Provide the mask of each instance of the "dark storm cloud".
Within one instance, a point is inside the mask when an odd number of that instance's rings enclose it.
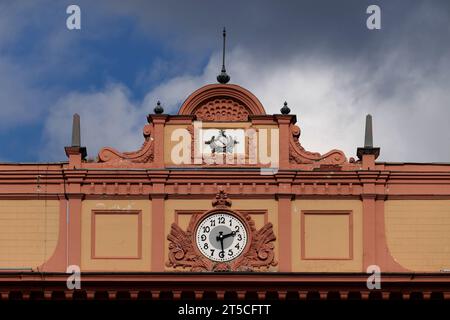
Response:
[[[266,57],[281,61],[285,55],[298,54],[304,52],[325,54],[338,59],[350,58],[362,54],[372,55],[379,54],[380,49],[384,44],[393,45],[407,36],[414,47],[413,55],[425,52],[432,54],[440,54],[436,47],[431,48],[423,43],[435,45],[440,42],[439,47],[448,47],[450,1],[369,1],[363,0],[341,1],[320,0],[308,1],[172,1],[109,1],[109,8],[117,14],[134,15],[138,17],[142,28],[148,33],[161,39],[168,45],[182,51],[202,52],[206,49],[215,50],[220,43],[220,28],[227,25],[231,46],[244,46],[254,48],[256,57]],[[380,5],[382,12],[382,30],[377,32],[368,31],[366,27],[366,8],[371,4]]]
[[[310,113],[309,122],[314,122],[326,114],[336,116],[332,122],[334,132],[339,132],[344,125],[348,126],[358,118],[363,118],[363,112],[374,113],[376,127],[381,133],[377,139],[383,146],[382,159],[404,161],[450,161],[450,148],[442,148],[450,139],[447,120],[450,116],[447,91],[450,86],[450,1],[443,0],[439,1],[368,1],[364,0],[344,1],[260,1],[123,1],[115,0],[106,2],[102,1],[95,3],[104,14],[131,17],[148,39],[177,53],[173,58],[161,57],[166,66],[177,65],[177,72],[166,70],[174,75],[175,92],[184,92],[175,76],[182,75],[193,68],[179,66],[198,65],[215,58],[219,67],[219,55],[212,55],[221,49],[221,27],[226,26],[228,30],[228,48],[231,54],[237,47],[252,56],[240,66],[252,73],[244,75],[235,70],[232,79],[258,92],[260,82],[268,83],[269,74],[259,71],[265,69],[277,72],[288,64],[297,72],[309,64],[323,74],[323,79],[328,79],[336,72],[340,72],[343,77],[335,77],[331,84],[317,80],[314,86],[307,88],[317,94],[327,92],[329,99],[345,99],[329,104],[326,98],[317,99],[322,105],[312,105],[305,94],[303,87],[292,87],[298,97],[299,108],[306,114]],[[374,3],[381,7],[381,30],[371,31],[366,28],[367,7]],[[346,133],[347,151],[355,141],[352,133]],[[241,62],[228,59],[229,71]],[[271,89],[276,95],[276,86],[287,85],[280,82],[271,84]],[[305,74],[298,74],[298,83],[306,82]],[[170,80],[164,87],[165,92],[172,92]],[[330,111],[337,103],[343,108],[341,113],[337,110]],[[337,122],[340,116],[345,120],[346,124]],[[325,112],[320,108],[330,108],[329,113]],[[272,98],[266,95],[265,99],[272,102]]]
[[[229,48],[242,47],[248,50],[260,64],[262,69],[266,64],[283,64],[285,60],[293,56],[305,57],[316,56],[337,64],[346,63],[353,64],[357,63],[360,72],[358,83],[380,72],[380,67],[389,59],[396,59],[395,63],[391,63],[390,68],[373,84],[372,93],[388,99],[401,86],[403,90],[414,90],[415,83],[406,70],[413,70],[422,77],[429,77],[430,81],[437,80],[443,68],[449,66],[450,40],[450,1],[367,1],[363,0],[341,1],[266,1],[113,1],[108,8],[116,14],[132,15],[138,17],[140,26],[145,33],[158,38],[165,45],[185,55],[186,63],[194,63],[220,48],[220,31],[222,26],[227,26],[229,33],[228,38]],[[366,28],[367,8],[371,3],[381,6],[382,29],[378,31],[371,31]],[[393,53],[397,54],[395,58],[388,56]]]
[[[41,95],[56,88],[50,77],[58,80],[78,77],[85,87],[72,86],[57,92],[57,101],[42,104],[46,119],[43,143],[51,148],[41,156],[47,161],[49,156],[60,159],[62,147],[66,142],[66,126],[73,111],[82,114],[83,123],[104,123],[114,129],[110,131],[90,131],[85,133],[90,153],[108,142],[124,150],[137,144],[142,115],[152,110],[156,99],[164,100],[168,111],[175,112],[185,97],[199,86],[213,82],[220,65],[221,30],[224,25],[228,30],[228,52],[227,67],[233,82],[249,88],[262,100],[268,112],[278,112],[280,104],[287,98],[302,127],[302,144],[323,153],[332,148],[343,148],[350,157],[362,141],[364,113],[373,113],[375,125],[375,142],[381,146],[383,160],[408,161],[450,161],[450,142],[448,92],[450,82],[450,1],[365,0],[343,1],[332,0],[296,1],[215,1],[135,1],[105,0],[97,1],[77,0],[82,10],[82,31],[73,35],[88,38],[83,42],[66,36],[67,30],[60,28],[69,0],[60,1],[40,0],[14,10],[0,6],[0,50],[0,66],[2,70],[18,70],[23,72],[3,73],[4,81],[18,85],[3,88],[8,95],[9,87],[17,87],[15,96],[30,97],[35,100],[40,94],[32,91],[34,83],[45,83]],[[95,70],[95,74],[108,72],[118,58],[116,33],[133,38],[137,45],[127,49],[125,43],[120,43],[121,59],[129,59],[130,65],[120,65],[117,69],[133,67],[126,77],[119,71],[109,85],[92,80],[82,70]],[[32,36],[38,45],[19,52],[27,52],[28,61],[12,54],[15,69],[10,68],[10,56],[2,56],[11,46],[7,44],[13,38],[22,49],[19,34],[34,30]],[[374,3],[381,7],[381,30],[371,31],[366,28],[366,8]],[[126,50],[141,50],[150,54],[149,60],[135,61]],[[135,98],[133,83],[139,83],[145,95],[145,99]],[[66,61],[70,61],[71,69],[78,73],[67,74]],[[23,110],[29,110],[29,103],[18,101]],[[29,28],[34,16],[39,18],[32,24],[46,27]],[[0,96],[3,106],[15,105]],[[157,48],[154,52],[143,47]],[[98,52],[99,47],[108,49]]]

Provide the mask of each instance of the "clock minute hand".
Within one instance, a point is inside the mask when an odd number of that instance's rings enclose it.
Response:
[[[219,236],[216,237],[216,241],[220,241],[221,246],[221,250],[222,254],[224,252],[223,243],[224,235],[223,237],[223,233],[221,230],[219,233]]]

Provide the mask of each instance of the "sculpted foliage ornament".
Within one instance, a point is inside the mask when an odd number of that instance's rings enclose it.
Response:
[[[201,214],[193,214],[186,231],[175,223],[172,224],[170,233],[167,238],[170,242],[169,247],[169,259],[166,265],[172,268],[193,271],[215,272],[226,271],[255,271],[266,270],[277,265],[274,252],[274,242],[276,238],[273,232],[273,227],[271,223],[266,223],[260,230],[256,230],[254,222],[249,213],[230,210],[231,202],[224,191],[220,190],[213,202],[214,209]],[[245,230],[241,229],[243,225]]]

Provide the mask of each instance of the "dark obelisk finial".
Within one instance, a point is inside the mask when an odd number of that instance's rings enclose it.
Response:
[[[71,145],[67,147],[65,147],[66,154],[67,156],[74,155],[81,155],[81,159],[83,159],[87,156],[87,152],[86,147],[82,147],[81,144],[80,116],[76,112],[73,116],[72,129],[72,138]]]
[[[364,143],[364,147],[357,148],[357,155],[359,159],[363,159],[363,155],[374,155],[374,159],[378,158],[380,152],[380,148],[378,147],[374,147],[373,144],[373,136],[372,121],[372,117],[369,113],[367,116],[366,114],[365,132]]]
[[[73,116],[72,135],[72,147],[80,147],[81,145],[81,141],[80,122],[80,118],[79,114],[75,113]]]
[[[369,113],[366,117],[365,134],[364,147],[367,148],[373,148],[373,141],[372,122],[372,117]]]
[[[230,77],[226,72],[225,63],[225,59],[226,41],[226,30],[224,26],[223,33],[223,46],[222,67],[221,72],[217,77],[217,81],[222,84],[225,84],[229,82],[230,81]]]

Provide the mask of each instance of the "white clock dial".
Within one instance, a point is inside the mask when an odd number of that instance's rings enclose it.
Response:
[[[199,224],[195,234],[197,246],[201,253],[211,260],[219,262],[223,262],[230,261],[236,258],[242,253],[246,246],[248,237],[246,228],[239,218],[227,213],[215,213],[204,218]]]

